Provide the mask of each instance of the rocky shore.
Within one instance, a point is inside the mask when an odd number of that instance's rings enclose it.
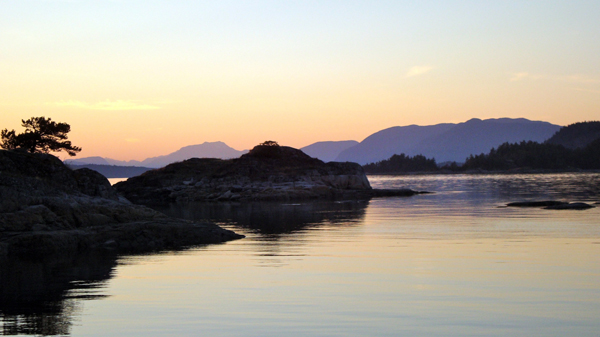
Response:
[[[211,223],[197,223],[171,218],[144,206],[135,205],[117,194],[106,178],[94,171],[87,169],[71,170],[57,158],[50,155],[0,150],[0,262],[9,258],[41,259],[49,256],[78,253],[91,250],[109,250],[119,253],[142,252],[181,248],[193,245],[222,242],[243,237]]]
[[[150,205],[177,202],[212,201],[278,201],[308,199],[357,198],[368,198],[376,196],[408,196],[420,193],[409,189],[395,190],[378,190],[372,189],[362,167],[358,164],[347,162],[343,163],[333,162],[325,163],[318,159],[312,158],[301,151],[290,147],[259,145],[239,158],[226,160],[216,159],[201,159],[195,158],[171,164],[163,168],[146,172],[141,175],[116,184],[115,188],[123,195],[134,203]]]

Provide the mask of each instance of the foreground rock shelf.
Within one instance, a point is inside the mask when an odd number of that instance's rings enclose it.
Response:
[[[239,158],[227,160],[215,159],[201,159],[195,158],[169,165],[161,169],[149,171],[141,175],[116,184],[115,188],[123,195],[134,203],[152,205],[176,202],[215,201],[277,201],[311,199],[344,199],[367,198],[381,196],[409,196],[423,192],[406,189],[390,190],[378,190],[372,189],[362,167],[355,163],[322,162],[305,154],[301,151],[290,147],[259,145]]]
[[[139,253],[167,249],[177,249],[199,244],[218,243],[243,237],[231,231],[225,230],[212,223],[197,223],[172,218],[144,206],[134,205],[117,194],[110,185],[107,179],[98,173],[89,169],[71,170],[54,156],[2,150],[0,156],[0,262],[10,258],[40,259],[63,254],[74,254],[89,250],[110,250],[118,253],[133,252]]]

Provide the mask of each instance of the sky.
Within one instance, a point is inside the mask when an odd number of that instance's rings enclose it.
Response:
[[[21,119],[42,115],[71,125],[70,141],[84,149],[77,157],[100,156],[123,160],[140,159],[167,154],[187,145],[221,141],[236,149],[248,149],[268,139],[297,148],[319,141],[362,140],[374,132],[394,126],[463,122],[472,118],[522,117],[562,125],[600,118],[600,1],[306,1],[48,0],[0,0],[0,127],[22,131]]]

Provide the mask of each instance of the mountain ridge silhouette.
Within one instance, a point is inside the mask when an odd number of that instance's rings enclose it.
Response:
[[[496,147],[505,142],[535,141],[542,142],[553,136],[562,127],[543,121],[533,121],[523,118],[507,118],[485,119],[474,118],[461,123],[445,123],[421,126],[417,125],[395,126],[378,131],[370,135],[360,142],[352,140],[340,141],[319,141],[301,148],[306,154],[324,161],[350,161],[365,164],[387,159],[393,155],[403,153],[410,156],[421,154],[429,158],[435,158],[438,163],[450,161],[462,162],[471,154],[487,153],[491,148]],[[76,165],[94,164],[99,165],[132,166],[155,168],[163,167],[171,163],[192,158],[214,158],[227,159],[239,157],[249,150],[236,150],[221,141],[185,146],[170,154],[148,158],[142,161],[131,160],[122,161],[98,156],[65,160],[65,163]]]

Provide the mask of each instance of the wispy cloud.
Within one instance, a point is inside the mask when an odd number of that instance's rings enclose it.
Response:
[[[572,88],[573,90],[585,92],[598,93],[600,94],[600,90],[589,89],[581,88]]]
[[[535,75],[533,75],[527,72],[520,72],[516,73],[513,73],[512,77],[510,79],[511,82],[525,80],[534,80],[539,79],[542,77]]]
[[[433,68],[432,66],[425,65],[427,66],[415,66],[411,68],[410,68],[405,77],[407,78],[410,77],[421,75],[429,72],[434,69]]]
[[[548,80],[566,82],[585,84],[593,84],[600,83],[600,79],[591,78],[586,76],[580,75],[556,76],[549,75],[533,74],[526,72],[518,72],[511,75],[510,81],[535,80]]]
[[[161,108],[155,105],[149,104],[140,103],[139,101],[131,100],[116,100],[112,101],[108,100],[103,101],[94,103],[91,103],[73,100],[66,101],[52,102],[45,104],[52,105],[62,107],[72,107],[84,109],[95,110],[109,110],[113,111],[130,110],[156,110]]]
[[[586,84],[593,84],[600,83],[600,79],[590,78],[585,76],[579,75],[572,75],[568,76],[564,76],[560,78],[561,80],[570,82]]]

